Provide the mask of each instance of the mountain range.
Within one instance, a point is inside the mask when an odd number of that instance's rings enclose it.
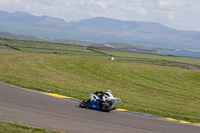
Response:
[[[28,13],[22,12],[9,13],[4,11],[0,11],[0,32],[7,32],[16,34],[36,36],[51,38],[56,39],[67,39],[84,41],[95,42],[117,42],[126,43],[134,45],[142,45],[162,48],[181,49],[200,50],[200,31],[182,31],[173,29],[165,26],[159,23],[153,22],[126,21],[117,20],[108,18],[100,17],[76,21],[67,22],[60,18],[56,18],[48,16],[35,16]]]

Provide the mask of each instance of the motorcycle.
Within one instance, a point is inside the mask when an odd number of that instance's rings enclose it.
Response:
[[[98,98],[96,98],[93,100],[92,101],[89,99],[84,100],[80,102],[79,106],[83,108],[87,108],[99,110],[103,111],[108,112],[112,110],[116,109],[115,104],[121,102],[121,99],[119,98],[113,97],[112,93],[111,95],[108,96],[110,97],[106,97],[103,101],[102,95],[98,95]]]

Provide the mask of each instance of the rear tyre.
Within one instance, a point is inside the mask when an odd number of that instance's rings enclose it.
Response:
[[[102,106],[101,109],[103,111],[108,112],[114,109],[114,104],[111,102],[109,102],[109,106]]]

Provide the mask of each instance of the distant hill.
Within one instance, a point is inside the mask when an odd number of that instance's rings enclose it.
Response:
[[[163,25],[158,23],[148,22],[128,21],[124,21],[106,18],[100,17],[82,20],[78,21],[66,22],[63,19],[46,16],[34,16],[30,14],[23,12],[8,13],[0,10],[0,31],[4,32],[8,32],[17,34],[46,37],[56,39],[67,39],[84,41],[97,42],[101,42],[105,43],[110,42],[119,42],[131,44],[136,45],[143,45],[163,48],[180,49],[200,49],[200,32],[196,31],[182,31],[169,28]]]

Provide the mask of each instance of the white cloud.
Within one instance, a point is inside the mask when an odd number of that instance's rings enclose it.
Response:
[[[106,9],[106,7],[107,7],[105,3],[101,1],[97,1],[97,2],[101,7],[102,9]]]
[[[13,1],[11,0],[1,0],[0,4],[1,3],[0,5],[8,5]]]
[[[171,5],[173,4],[171,2],[167,1],[159,0],[159,2],[158,2],[160,7],[172,6]]]
[[[146,10],[144,9],[146,8],[139,8],[139,12],[141,15],[146,16],[147,14]]]

